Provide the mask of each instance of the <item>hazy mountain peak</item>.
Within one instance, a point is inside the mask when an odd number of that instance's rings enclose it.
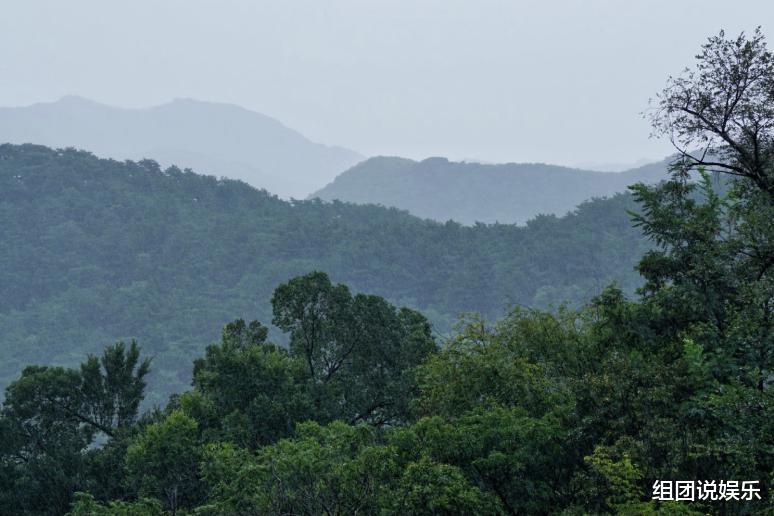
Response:
[[[603,162],[585,162],[575,165],[579,168],[595,171],[604,172],[618,172],[638,168],[652,163],[657,160],[645,158],[640,158],[629,163]]]
[[[451,162],[447,158],[443,157],[429,157],[419,162],[425,165],[430,166],[448,165]]]
[[[418,216],[441,221],[452,220],[468,224],[479,222],[523,223],[539,214],[563,215],[590,198],[606,196],[625,191],[629,185],[639,181],[655,183],[666,176],[667,162],[652,163],[620,174],[591,171],[541,163],[526,163],[488,164],[450,161],[441,157],[433,157],[418,161],[388,157],[375,157],[362,162],[341,174],[331,184],[309,196],[327,200],[337,200],[368,204],[377,204],[404,209]]]
[[[25,106],[3,108],[1,106],[0,109],[11,109],[20,111],[25,110],[60,110],[64,109],[71,110],[82,109],[80,110],[110,109],[111,107],[88,98],[73,94],[69,94],[52,101],[47,101],[35,103]],[[111,108],[114,109],[122,109],[120,108]]]
[[[78,95],[65,95],[58,100],[54,102],[60,104],[75,105],[98,105],[97,102]]]
[[[75,95],[67,95],[56,101],[15,108],[0,108],[0,143],[36,143],[54,147],[76,147],[119,160],[150,158],[155,159],[165,166],[173,164],[208,174],[238,179],[286,198],[302,198],[333,179],[337,174],[362,160],[362,155],[348,149],[316,143],[271,117],[232,104],[180,98],[149,108],[119,108],[103,104]]]

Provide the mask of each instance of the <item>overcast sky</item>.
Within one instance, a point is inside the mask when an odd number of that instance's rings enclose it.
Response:
[[[733,34],[759,26],[774,38],[774,1],[710,0],[626,1],[354,0],[136,0],[121,2],[98,0],[3,0],[0,12],[0,106],[26,105],[74,94],[117,106],[146,107],[181,97],[230,102],[270,115],[314,140],[349,147],[367,155],[443,156],[491,161],[538,161],[564,164],[626,162],[663,156],[670,151],[666,142],[649,139],[649,125],[639,116],[667,77],[689,64],[704,40],[722,28]]]

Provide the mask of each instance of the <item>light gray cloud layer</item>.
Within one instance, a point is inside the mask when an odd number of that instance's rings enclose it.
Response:
[[[638,116],[670,73],[676,73],[690,61],[705,38],[723,28],[732,33],[774,24],[774,2],[698,0],[643,1],[341,0],[268,1],[137,0],[122,2],[98,0],[4,0],[0,9],[0,106],[25,105],[73,93],[118,106],[141,107],[184,97],[235,103],[272,116],[319,142],[348,146],[368,155],[388,154],[419,158],[434,155],[495,161],[543,161],[564,164],[599,162],[630,162],[643,157],[659,157],[670,151],[666,142],[648,140],[649,125]]]

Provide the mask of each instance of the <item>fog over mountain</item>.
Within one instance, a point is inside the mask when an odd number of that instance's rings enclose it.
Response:
[[[74,93],[112,105],[145,107],[184,97],[233,103],[276,118],[315,141],[348,146],[368,156],[395,155],[419,160],[434,155],[456,160],[471,157],[490,162],[546,162],[570,166],[597,161],[627,164],[643,156],[656,160],[672,151],[668,141],[648,138],[650,126],[639,116],[666,76],[679,72],[695,53],[698,42],[722,26],[731,34],[774,19],[774,2],[738,0],[731,9],[723,0],[623,2],[605,1],[522,2],[445,0],[372,2],[352,0],[282,0],[203,2],[184,0],[118,2],[38,0],[34,2],[4,2],[0,25],[0,106],[21,106]]]
[[[0,142],[42,144],[54,147],[75,147],[90,151],[100,156],[122,160],[150,158],[165,166],[173,164],[181,168],[192,168],[199,172],[241,180],[284,198],[302,198],[333,179],[339,173],[364,158],[350,149],[317,144],[272,118],[234,105],[183,99],[145,109],[124,109],[97,103],[77,96],[66,96],[55,102],[20,107],[0,108]]]
[[[55,102],[0,108],[0,142],[41,144],[59,148],[73,147],[90,151],[99,156],[122,160],[153,159],[165,167],[173,165],[206,174],[240,180],[283,198],[316,198],[403,208],[418,216],[443,221],[450,219],[467,224],[478,222],[523,223],[538,214],[565,214],[587,199],[625,191],[628,185],[638,181],[653,182],[664,177],[665,164],[653,163],[619,174],[542,164],[493,164],[472,159],[457,163],[443,158],[433,158],[417,161],[402,158],[380,157],[361,162],[365,158],[352,150],[315,143],[275,119],[234,105],[183,99],[144,109],[127,109],[110,106],[76,96],[66,96]]]
[[[4,1],[0,13],[0,516],[373,515],[774,515],[774,39],[774,0],[543,1],[465,0],[133,0]]]
[[[467,224],[478,222],[522,223],[539,214],[563,215],[587,199],[611,195],[625,191],[629,185],[637,182],[654,183],[666,177],[667,166],[666,161],[651,163],[619,173],[577,169],[545,164],[513,163],[496,165],[470,162],[451,162],[444,158],[430,158],[419,162],[398,157],[374,157],[356,165],[339,176],[331,183],[309,197],[330,201],[336,199],[355,203],[378,204],[407,210],[417,216],[442,221],[453,220]]]

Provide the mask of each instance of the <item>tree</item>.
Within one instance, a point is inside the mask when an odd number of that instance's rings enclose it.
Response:
[[[357,331],[352,324],[350,307],[352,300],[349,290],[345,285],[332,285],[326,273],[313,272],[303,276],[294,278],[276,288],[272,297],[273,316],[272,323],[279,328],[290,333],[292,351],[305,359],[309,369],[309,373],[316,381],[327,382],[342,366],[357,344]]]
[[[181,396],[180,405],[186,413],[195,417],[200,424],[200,429],[210,439],[227,440],[251,449],[274,442],[279,438],[291,435],[297,422],[310,418],[312,413],[308,392],[308,372],[301,358],[292,356],[284,349],[266,342],[267,328],[255,320],[248,325],[242,320],[237,320],[223,327],[221,344],[208,346],[204,357],[194,361],[193,384],[195,390]]]
[[[89,413],[89,418],[97,428],[111,436],[116,429],[130,427],[136,420],[140,403],[143,398],[145,386],[145,376],[149,373],[151,360],[147,359],[140,362],[140,350],[136,342],[132,341],[128,349],[123,342],[107,347],[100,359],[90,356],[81,366],[81,374],[83,401]]]
[[[10,416],[47,424],[67,420],[79,426],[88,443],[98,431],[112,437],[116,429],[129,426],[135,421],[145,386],[144,379],[150,368],[150,359],[139,363],[140,348],[133,341],[128,351],[123,341],[105,348],[101,359],[91,356],[80,366],[80,370],[33,366],[24,369],[21,378],[7,388],[6,411]]]
[[[137,436],[126,452],[127,482],[139,495],[163,500],[165,508],[175,514],[181,508],[195,506],[203,497],[199,482],[198,465],[200,454],[196,421],[179,411],[174,411],[162,421],[149,425]]]
[[[381,297],[361,294],[352,296],[345,285],[333,285],[325,273],[313,272],[278,286],[272,298],[274,316],[272,323],[290,334],[290,349],[292,354],[303,358],[308,367],[311,395],[319,422],[342,419],[351,423],[364,422],[381,425],[403,421],[408,417],[408,403],[414,388],[413,370],[435,347],[428,321],[418,312],[405,308],[397,309]]]
[[[206,510],[213,514],[233,513],[325,515],[346,514],[375,514],[388,507],[392,500],[387,496],[400,474],[394,450],[377,444],[374,429],[364,424],[353,426],[338,422],[324,426],[311,422],[298,424],[296,436],[262,448],[253,456],[227,445],[209,445],[205,451],[207,459],[203,466],[203,477],[212,490]]]
[[[750,38],[743,33],[735,39],[727,39],[723,31],[708,40],[699,53],[695,69],[686,69],[682,76],[670,78],[665,89],[657,98],[656,107],[651,117],[656,135],[668,135],[679,151],[685,165],[691,168],[709,167],[750,181],[774,200],[774,171],[771,164],[774,158],[774,60],[758,27]]]
[[[19,514],[51,511],[60,514],[67,511],[73,491],[85,485],[84,471],[85,465],[81,453],[91,441],[92,429],[84,426],[79,418],[73,415],[72,407],[77,407],[79,380],[77,371],[60,368],[27,367],[19,380],[10,385],[6,393],[0,425],[0,513]]]
[[[727,39],[723,33],[709,39],[697,57],[696,68],[668,81],[652,117],[655,133],[669,135],[679,151],[670,180],[655,186],[636,185],[631,187],[642,210],[633,220],[657,246],[645,255],[637,268],[646,279],[640,305],[622,310],[623,303],[605,302],[605,312],[618,328],[637,328],[627,345],[629,361],[616,367],[632,371],[624,377],[625,404],[617,411],[623,420],[633,421],[629,413],[640,414],[641,430],[628,432],[638,437],[630,450],[638,454],[646,476],[656,479],[676,470],[688,478],[727,478],[746,475],[773,481],[769,475],[774,463],[770,423],[774,402],[771,386],[774,369],[774,224],[774,75],[774,59],[759,28],[753,35]],[[636,372],[651,370],[647,378]],[[632,335],[631,330],[621,330],[620,335]],[[609,436],[604,445],[615,441]]]
[[[159,502],[152,499],[145,499],[133,502],[112,501],[106,504],[99,503],[93,496],[87,493],[76,493],[72,509],[67,514],[67,516],[163,516],[164,512]]]
[[[460,469],[448,464],[436,463],[426,457],[422,457],[416,462],[410,463],[406,468],[400,482],[400,486],[393,495],[395,514],[405,514],[433,516],[466,514],[489,515],[503,514],[502,507],[491,493],[483,492],[469,481],[465,477]]]
[[[97,452],[87,455],[86,451],[100,433],[111,438],[134,423],[143,394],[144,378],[148,371],[150,361],[139,363],[139,349],[135,343],[127,350],[121,342],[106,348],[101,361],[91,356],[77,370],[58,367],[29,366],[25,369],[20,377],[7,388],[0,423],[0,431],[4,445],[0,451],[0,464],[16,483],[8,499],[0,498],[0,508],[9,512],[50,508],[63,513],[68,507],[73,491],[87,488],[90,464]]]
[[[744,33],[735,39],[726,39],[724,33],[709,39],[698,56],[695,70],[688,70],[680,77],[671,79],[662,93],[652,119],[657,134],[669,134],[680,151],[680,158],[673,164],[673,179],[658,187],[634,186],[635,197],[642,205],[643,213],[635,217],[636,223],[661,247],[645,255],[639,268],[648,281],[644,294],[682,308],[682,330],[689,325],[703,328],[698,341],[708,353],[720,353],[715,375],[732,376],[763,391],[770,381],[774,364],[774,279],[771,272],[774,264],[774,151],[774,55],[767,49],[764,35],[758,28],[749,39]],[[730,178],[730,187],[724,199],[717,195],[703,169],[713,170]],[[689,180],[689,172],[698,168],[702,174],[697,195],[697,184]],[[686,150],[700,144],[704,147],[697,156]]]
[[[566,339],[571,338],[564,321],[560,322],[552,316],[534,311],[516,310],[491,329],[483,319],[476,317],[462,321],[457,334],[444,345],[438,353],[430,356],[417,368],[418,391],[413,404],[420,415],[438,415],[449,418],[483,407],[500,406],[525,408],[530,415],[540,416],[568,401],[568,390],[561,385],[559,375],[545,368],[552,367],[569,367],[563,356],[559,361],[555,357],[537,356],[534,351],[552,346],[556,350],[567,349]]]

